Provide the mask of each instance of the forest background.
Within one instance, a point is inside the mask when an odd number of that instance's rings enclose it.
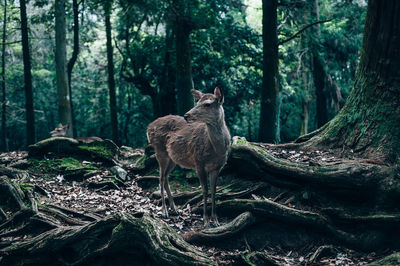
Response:
[[[276,33],[262,34],[262,2],[257,0],[203,1],[168,0],[110,1],[65,1],[65,16],[67,72],[72,111],[72,122],[75,136],[96,136],[113,139],[120,144],[136,147],[147,145],[145,129],[154,118],[171,113],[181,113],[193,104],[192,99],[181,94],[181,88],[195,88],[204,92],[211,92],[217,85],[224,90],[226,120],[232,135],[240,135],[251,141],[288,142],[323,125],[339,111],[352,87],[359,58],[366,7],[366,1],[347,0],[335,1],[322,0],[280,1],[270,11],[276,10],[277,20],[275,27]],[[59,48],[56,44],[55,4],[61,1],[32,0],[26,3],[27,25],[32,79],[34,134],[27,132],[26,118],[33,113],[27,110],[21,27],[23,19],[19,1],[3,0],[0,24],[2,31],[2,65],[1,69],[2,83],[1,99],[2,105],[1,150],[25,149],[27,143],[47,138],[60,121],[57,87],[56,53]],[[261,119],[263,83],[263,71],[273,63],[274,59],[263,61],[263,37],[270,40],[276,35],[278,70],[276,75],[277,89],[276,125],[274,138],[266,140],[260,134],[260,125],[267,123]],[[110,89],[115,88],[115,102],[110,101]],[[114,85],[110,81],[110,69],[113,69]],[[107,28],[111,36],[107,44]]]

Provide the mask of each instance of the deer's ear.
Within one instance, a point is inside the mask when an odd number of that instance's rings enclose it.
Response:
[[[217,98],[218,99],[218,103],[223,104],[224,100],[224,97],[222,91],[219,87],[216,87],[214,91],[214,94]]]
[[[196,100],[200,100],[200,99],[202,96],[203,95],[200,91],[196,90],[191,90],[191,92],[195,98]]]

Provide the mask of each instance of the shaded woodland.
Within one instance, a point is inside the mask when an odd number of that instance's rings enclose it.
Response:
[[[191,1],[183,0],[161,1],[18,1],[2,0],[2,80],[2,119],[0,169],[0,264],[121,265],[365,265],[399,265],[400,212],[397,204],[400,197],[400,4],[397,0],[341,1],[316,0],[282,1]],[[179,214],[167,218],[162,215],[158,164],[152,147],[147,145],[146,126],[156,118],[170,114],[184,115],[194,104],[191,89],[210,92],[217,86],[223,90],[225,117],[232,139],[228,160],[217,181],[216,206],[221,226],[204,229],[202,193],[196,172],[177,167],[171,174],[170,183]]]

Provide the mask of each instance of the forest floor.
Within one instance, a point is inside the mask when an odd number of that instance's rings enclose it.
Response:
[[[123,167],[129,172],[126,180],[115,185],[93,186],[107,180],[111,175],[109,168],[97,162],[83,161],[83,165],[96,164],[100,171],[95,175],[85,180],[79,181],[67,181],[62,174],[54,176],[30,175],[29,180],[18,180],[34,186],[44,193],[38,195],[39,205],[56,206],[82,213],[89,213],[104,217],[120,212],[134,213],[139,212],[149,213],[153,217],[161,218],[161,203],[155,177],[149,179],[153,184],[149,186],[140,187],[138,180],[143,177],[132,173],[127,165]],[[326,252],[311,260],[319,247],[311,244],[301,248],[293,249],[267,245],[262,251],[281,265],[365,265],[388,254],[389,250],[380,251],[378,254],[374,252],[366,253],[356,251],[340,246],[332,246],[326,249]],[[190,204],[182,205],[177,205],[181,211],[179,216],[173,216],[163,220],[181,235],[191,231],[197,231],[202,229],[203,223],[201,215],[194,212]],[[281,148],[270,151],[274,156],[308,164],[317,164],[324,161],[335,162],[335,157],[328,152],[316,151],[307,153],[292,151],[288,149]],[[232,255],[245,250],[250,251],[252,244],[245,242],[244,250],[216,247],[204,245],[197,245],[198,249],[212,257],[219,265],[232,264]],[[6,166],[16,164],[27,159],[27,152],[20,152],[0,153],[0,166]],[[180,192],[180,180],[172,177],[171,184],[174,194]],[[263,200],[265,196],[255,192],[247,196],[250,200]],[[201,189],[196,181],[185,188],[193,191]],[[24,236],[17,236],[1,240],[18,241]],[[287,202],[286,206],[293,207],[292,202]],[[221,223],[227,223],[226,219],[220,219]],[[269,198],[269,200],[277,201],[277,198]]]

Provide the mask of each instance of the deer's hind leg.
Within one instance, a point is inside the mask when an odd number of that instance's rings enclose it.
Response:
[[[204,226],[205,228],[209,227],[209,219],[207,213],[207,199],[208,189],[207,178],[207,174],[203,167],[200,167],[196,169],[202,189],[203,197],[203,220]]]
[[[219,224],[216,213],[215,200],[216,188],[216,184],[219,172],[215,170],[210,172],[210,181],[211,199],[211,224],[216,227],[220,225]]]
[[[170,190],[168,177],[170,173],[174,168],[176,164],[170,159],[168,160],[167,166],[164,173],[164,187],[168,197],[169,203],[169,207],[170,207],[173,214],[177,215],[179,214],[176,209],[176,208],[171,191]]]
[[[162,203],[162,218],[168,218],[168,213],[165,202],[164,191],[164,185],[166,181],[166,178],[165,173],[168,167],[169,161],[171,160],[168,155],[166,151],[160,151],[156,152],[156,158],[158,162],[159,166],[159,170],[160,178],[159,177],[160,188]]]

